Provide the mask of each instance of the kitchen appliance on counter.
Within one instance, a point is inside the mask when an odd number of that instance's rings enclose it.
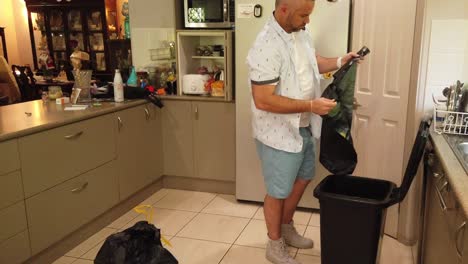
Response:
[[[235,19],[234,6],[234,0],[184,0],[184,6],[185,28],[233,28]]]
[[[211,78],[208,74],[187,74],[183,76],[183,85],[182,90],[184,94],[197,95],[205,95],[209,93],[209,92],[205,90],[205,86],[206,82]]]

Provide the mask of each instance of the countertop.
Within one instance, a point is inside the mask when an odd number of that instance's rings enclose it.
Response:
[[[114,112],[128,108],[148,103],[148,101],[141,99],[136,100],[127,100],[121,103],[109,102],[101,102],[101,106],[95,106],[89,105],[86,110],[74,111],[66,111],[63,109],[71,104],[57,105],[54,100],[45,103],[41,100],[37,100],[28,102],[10,105],[0,107],[0,142],[39,132],[45,130],[61,126],[83,120]]]
[[[443,135],[439,135],[431,129],[431,133],[430,133],[434,148],[435,152],[436,153],[445,173],[448,181],[453,190],[455,196],[459,202],[462,209],[466,217],[468,218],[468,176],[463,167],[455,155],[455,154],[447,142]]]

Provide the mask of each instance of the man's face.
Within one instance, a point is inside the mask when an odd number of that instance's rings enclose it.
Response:
[[[309,17],[311,14],[313,10],[315,5],[315,1],[311,1],[305,0],[307,1],[300,1],[303,2],[299,4],[295,10],[294,9],[290,10],[287,21],[288,23],[288,27],[290,28],[291,32],[296,32],[300,30],[305,28],[306,25],[310,22]]]

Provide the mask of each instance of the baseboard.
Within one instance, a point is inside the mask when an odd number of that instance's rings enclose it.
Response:
[[[205,192],[235,195],[235,182],[221,181],[205,179],[193,178],[186,177],[165,175],[162,179],[164,188],[178,189],[185,190]]]
[[[134,195],[121,202],[103,214],[84,226],[70,234],[63,239],[57,242],[45,250],[29,259],[24,263],[37,264],[49,264],[61,257],[91,236],[110,224],[118,218],[159,190],[163,188],[163,182],[161,178],[155,182],[134,194]]]

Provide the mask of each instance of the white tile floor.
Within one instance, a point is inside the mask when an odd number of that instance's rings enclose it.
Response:
[[[172,247],[167,247],[178,260],[180,264],[255,264],[270,263],[265,260],[266,230],[262,207],[252,204],[240,203],[235,200],[234,196],[168,189],[162,189],[141,203],[154,205],[154,217],[153,222],[161,231],[164,237],[170,241]],[[132,210],[125,214],[115,221],[54,262],[54,264],[92,264],[95,257],[106,238],[113,233],[118,232],[145,218]],[[295,214],[294,220],[298,231],[313,239],[315,243],[315,248],[307,250],[300,250],[290,247],[288,251],[302,263],[307,264],[320,264],[320,239],[319,214],[301,211]],[[412,252],[410,247],[404,246],[394,239],[384,236],[381,264],[413,264]]]

